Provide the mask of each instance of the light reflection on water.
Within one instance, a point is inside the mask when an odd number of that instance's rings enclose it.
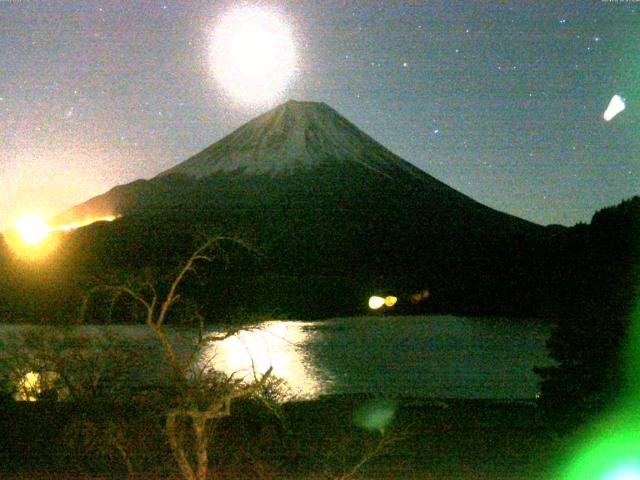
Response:
[[[549,333],[549,326],[541,322],[466,318],[450,316],[431,316],[427,317],[364,317],[337,319],[313,322],[276,321],[263,324],[261,331],[243,333],[237,338],[230,339],[208,354],[208,358],[214,358],[216,367],[229,374],[235,372],[252,375],[252,358],[257,374],[273,366],[275,375],[287,381],[294,391],[306,397],[316,397],[323,394],[372,393],[381,395],[444,398],[534,398],[538,391],[538,379],[532,368],[551,364],[544,345]]]
[[[273,375],[286,381],[293,394],[302,397],[314,397],[322,393],[322,387],[317,369],[307,359],[303,349],[310,341],[310,333],[305,329],[306,323],[297,322],[273,321],[263,323],[257,329],[245,330],[223,341],[210,343],[203,351],[198,360],[198,367],[202,369],[212,368],[223,372],[236,378],[252,378],[254,374],[261,375],[273,366]]]
[[[196,359],[196,369],[214,368],[234,377],[250,380],[255,372],[259,376],[272,366],[274,375],[286,381],[294,395],[310,398],[325,394],[373,393],[382,395],[442,398],[533,398],[537,392],[538,377],[533,373],[533,367],[548,365],[550,361],[543,343],[549,334],[549,326],[541,322],[467,318],[448,316],[402,317],[382,317],[378,316],[324,320],[317,322],[275,321],[262,323],[258,329],[243,332],[222,342],[212,342]],[[156,344],[145,326],[78,327],[72,331],[102,338],[108,333],[125,339],[133,350]],[[148,361],[135,378],[148,385],[160,383],[168,377],[161,372],[162,359],[158,356]],[[170,335],[180,357],[188,359],[197,335],[195,330],[174,330]],[[0,341],[17,332],[21,327],[0,325]]]

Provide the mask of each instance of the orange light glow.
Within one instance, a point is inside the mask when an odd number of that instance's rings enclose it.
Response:
[[[71,223],[55,227],[54,230],[68,231],[83,227],[91,224],[96,222],[105,221],[110,222],[115,220],[118,216],[108,215],[110,216],[96,217],[91,217],[84,220],[80,222],[71,222]]]
[[[397,297],[393,296],[387,296],[384,300],[384,304],[388,307],[392,307],[396,304],[398,300]]]
[[[424,300],[425,300],[430,296],[430,292],[429,291],[425,289],[425,290],[416,293],[411,296],[410,299],[413,304],[417,304]]]
[[[38,215],[30,214],[21,217],[16,221],[15,228],[22,241],[28,245],[35,245],[41,243],[48,235],[51,229],[48,224],[41,219]]]
[[[14,252],[20,257],[32,260],[39,260],[50,255],[56,248],[60,240],[60,236],[52,235],[53,232],[67,232],[100,221],[112,221],[119,217],[111,215],[107,216],[87,218],[80,222],[73,222],[65,225],[53,226],[48,225],[40,216],[33,214],[29,214],[21,217],[15,222],[14,228],[4,233],[5,239]]]

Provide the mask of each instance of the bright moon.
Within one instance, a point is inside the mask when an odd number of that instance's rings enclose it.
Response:
[[[248,104],[265,104],[275,99],[285,91],[294,73],[296,57],[293,38],[289,28],[276,14],[268,10],[256,7],[246,7],[235,10],[226,15],[216,27],[211,41],[210,58],[214,76],[221,87],[235,99]]]
[[[47,237],[50,231],[50,227],[39,217],[36,215],[30,214],[32,215],[26,215],[18,219],[15,226],[18,233],[23,242],[30,245],[35,245],[39,243]]]

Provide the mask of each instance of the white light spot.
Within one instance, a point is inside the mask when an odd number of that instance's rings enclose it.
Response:
[[[35,245],[39,243],[47,237],[50,231],[50,227],[38,216],[33,214],[29,214],[22,217],[16,221],[15,228],[23,242],[29,245]]]
[[[617,94],[612,97],[608,106],[603,115],[604,120],[608,121],[612,120],[615,116],[624,110],[626,106],[624,98]]]
[[[627,466],[616,469],[610,473],[610,474],[606,476],[604,480],[640,480],[640,469],[632,466]]]
[[[214,76],[223,89],[236,99],[248,104],[261,104],[268,103],[281,95],[288,85],[294,73],[296,61],[296,56],[293,37],[288,26],[274,13],[266,8],[252,7],[244,7],[235,10],[225,16],[215,28],[211,41],[210,58]]]
[[[370,309],[375,310],[381,308],[385,303],[385,299],[381,297],[377,296],[373,296],[369,298],[368,305]]]

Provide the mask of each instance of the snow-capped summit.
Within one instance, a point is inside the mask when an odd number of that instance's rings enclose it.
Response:
[[[204,177],[217,173],[241,170],[245,173],[278,174],[292,171],[301,167],[314,167],[327,162],[355,162],[372,170],[390,176],[399,171],[421,177],[424,173],[391,152],[367,135],[325,103],[291,100],[257,117],[194,156],[157,176],[179,173],[194,177]]]
[[[428,222],[437,222],[442,228],[457,227],[484,229],[490,223],[495,231],[514,225],[528,229],[530,223],[493,210],[457,191],[388,150],[326,104],[291,100],[255,118],[202,151],[149,180],[141,180],[118,186],[63,213],[54,219],[54,224],[64,224],[92,217],[126,215],[137,212],[178,208],[205,211],[215,204],[219,208],[249,208],[258,198],[264,203],[310,202],[306,192],[314,191],[313,201],[328,209],[363,208],[378,212],[392,208],[396,211],[426,211]],[[407,220],[410,229],[417,228],[414,217]],[[299,192],[305,192],[299,200]]]

